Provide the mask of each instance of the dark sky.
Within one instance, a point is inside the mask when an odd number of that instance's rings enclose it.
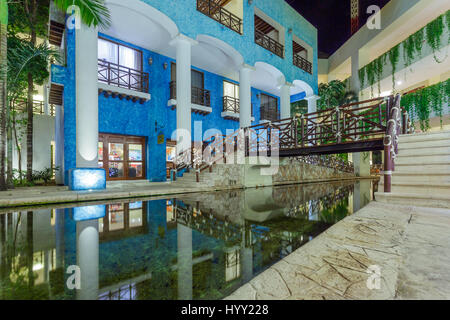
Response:
[[[351,35],[350,24],[350,0],[286,0],[289,4],[318,29],[319,43],[319,50],[329,55],[335,52]],[[371,5],[376,5],[383,7],[390,0],[360,0],[360,25],[365,24],[369,15],[366,14],[367,7]]]

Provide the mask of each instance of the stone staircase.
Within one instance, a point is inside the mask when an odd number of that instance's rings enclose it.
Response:
[[[392,176],[392,191],[390,194],[382,192],[376,193],[376,200],[382,202],[426,207],[445,208],[450,208],[450,131],[438,131],[440,132],[425,133],[401,136],[399,139],[399,152],[395,164],[395,170]],[[383,180],[384,180],[382,175],[378,189],[380,191],[384,190]]]

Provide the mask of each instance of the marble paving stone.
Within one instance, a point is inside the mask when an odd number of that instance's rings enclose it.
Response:
[[[409,206],[402,206],[373,202],[360,211],[338,223],[261,274],[229,296],[228,299],[312,299],[316,300],[365,299],[387,300],[396,299],[450,299],[450,231],[450,210],[442,209],[432,209]],[[367,284],[370,275],[367,268],[377,266],[380,271],[379,288],[369,289]]]

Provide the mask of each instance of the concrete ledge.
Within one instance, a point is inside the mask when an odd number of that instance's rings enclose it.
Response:
[[[109,91],[129,96],[135,97],[141,99],[143,99],[147,101],[151,99],[151,95],[149,93],[145,93],[115,86],[106,84],[102,82],[98,82],[98,89],[102,89],[104,91]]]

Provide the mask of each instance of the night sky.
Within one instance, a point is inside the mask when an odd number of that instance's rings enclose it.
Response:
[[[350,24],[350,0],[286,0],[289,4],[318,29],[319,43],[319,51],[329,55],[335,52],[345,41],[349,39],[351,35]],[[383,7],[390,0],[360,0],[360,25],[365,24],[369,15],[366,14],[367,7],[371,5],[376,5]]]

